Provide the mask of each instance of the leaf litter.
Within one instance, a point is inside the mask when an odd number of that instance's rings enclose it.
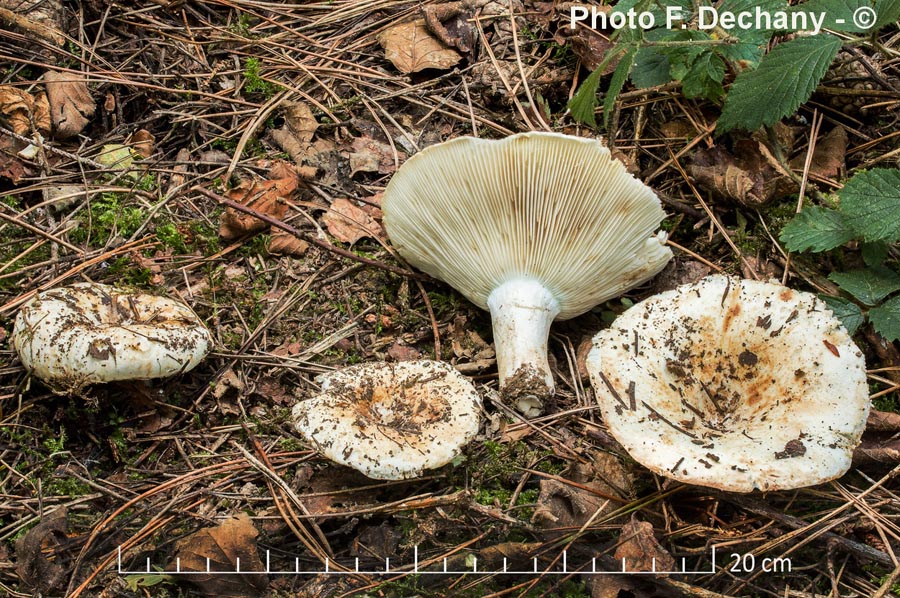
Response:
[[[741,55],[717,62],[707,50],[743,50],[707,39],[701,62],[682,64],[666,45],[666,67],[706,70],[722,81],[671,81],[640,88],[626,78],[602,131],[580,126],[567,110],[569,98],[613,47],[622,56],[627,39],[566,27],[568,3],[463,1],[458,3],[252,3],[239,1],[129,7],[97,3],[18,3],[1,30],[0,137],[0,286],[6,319],[29,291],[83,278],[132,286],[185,300],[216,336],[216,351],[193,372],[146,386],[95,387],[83,402],[51,396],[10,359],[3,368],[0,499],[0,582],[3,592],[83,596],[135,593],[369,595],[533,594],[582,596],[783,594],[800,588],[829,587],[838,596],[887,594],[896,543],[896,427],[889,416],[870,426],[849,474],[832,486],[740,498],[664,483],[629,460],[606,431],[580,367],[588,339],[631,303],[711,271],[741,272],[745,277],[786,277],[788,286],[821,292],[857,321],[855,338],[866,353],[873,399],[881,414],[897,411],[897,292],[880,268],[896,269],[896,65],[865,42],[846,44],[810,102],[761,133],[744,132],[734,114],[714,129],[723,104],[703,97],[718,85],[730,94],[767,49],[795,39],[831,51],[799,37],[777,36],[755,56]],[[496,376],[490,318],[444,285],[379,268],[393,263],[374,204],[398,166],[425,146],[464,135],[494,138],[544,125],[558,132],[604,139],[638,177],[654,185],[669,215],[664,224],[677,259],[657,280],[574,320],[554,323],[550,345],[559,391],[548,418],[528,425],[508,418],[494,400]],[[490,424],[455,463],[415,482],[377,483],[327,462],[294,434],[285,416],[295,401],[317,394],[316,375],[357,362],[432,357],[436,350],[479,385]],[[253,565],[266,548],[288,568],[296,555],[310,569],[361,558],[411,564],[414,551],[432,563],[502,565],[559,567],[559,550],[568,546],[570,568],[597,559],[612,570],[617,552],[636,567],[668,554],[700,567],[711,543],[794,559],[790,576],[696,576],[678,579],[554,576],[285,578],[253,578],[258,586],[195,585],[165,571],[124,581],[115,574],[116,546],[129,568],[218,559],[216,566]],[[819,229],[800,231],[812,245],[797,250],[780,236],[796,213],[800,179],[808,182],[800,216]],[[214,191],[294,227],[302,238],[223,206],[195,189]],[[36,6],[62,10],[48,30],[37,25]],[[98,163],[105,145],[128,162],[125,169]],[[896,52],[895,28],[871,33],[888,52]],[[644,49],[633,56],[643,84],[652,76]],[[597,83],[606,94],[620,65],[612,61]],[[65,77],[51,109],[47,72]],[[825,114],[808,170],[805,162],[818,117]],[[768,123],[765,103],[754,105],[749,116]],[[66,522],[42,522],[67,507]],[[52,30],[69,32],[60,44]]]

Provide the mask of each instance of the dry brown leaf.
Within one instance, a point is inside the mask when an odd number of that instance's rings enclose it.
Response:
[[[352,244],[365,237],[379,238],[385,236],[382,227],[370,216],[360,208],[345,198],[339,198],[333,202],[329,210],[323,215],[322,219],[330,234],[335,237],[338,241]]]
[[[229,191],[227,196],[231,199],[264,214],[280,220],[285,216],[288,206],[286,201],[299,185],[299,177],[291,166],[283,167],[283,163],[277,163],[270,169],[270,174],[283,176],[265,181],[244,181],[237,187]],[[231,240],[253,232],[264,230],[270,225],[255,217],[228,207],[220,219],[219,234],[226,240]]]
[[[398,161],[402,162],[407,157],[404,152],[395,149],[390,145],[368,137],[355,138],[352,144],[353,151],[349,157],[352,176],[359,172],[376,172],[380,174],[390,174],[396,171]]]
[[[540,483],[540,492],[531,521],[545,529],[551,529],[560,534],[579,528],[583,525],[600,510],[607,513],[613,511],[619,503],[610,499],[625,498],[630,491],[630,481],[618,458],[608,453],[600,451],[596,453],[593,466],[577,463],[564,476],[575,483],[570,484],[556,479],[543,479]]]
[[[580,59],[582,64],[587,70],[592,71],[599,67],[614,44],[608,39],[615,30],[609,29],[596,29],[580,24],[573,29],[567,25],[558,27],[553,39],[562,46],[569,42],[573,52]],[[614,72],[619,62],[618,58],[613,58],[604,68],[603,74],[608,75]],[[612,6],[599,6],[594,9],[608,14],[612,10]]]
[[[675,564],[674,558],[659,543],[655,538],[652,523],[638,521],[633,514],[631,520],[622,527],[620,537],[620,542],[616,549],[614,556],[620,563],[624,560],[624,567],[631,572],[670,571],[674,570]]]
[[[95,104],[88,89],[85,77],[77,74],[56,72],[51,70],[44,73],[43,78],[46,88],[52,124],[57,138],[64,139],[77,135],[85,128],[94,112]]]
[[[16,557],[16,571],[20,579],[27,585],[44,593],[49,593],[62,588],[67,576],[67,572],[60,557],[51,561],[45,555],[52,554],[54,545],[65,539],[65,533],[68,525],[66,508],[59,508],[44,518],[15,543]]]
[[[23,178],[34,174],[30,168],[16,154],[27,145],[9,136],[0,136],[0,178],[4,178],[16,184]]]
[[[145,159],[150,157],[153,153],[155,146],[155,137],[148,131],[144,129],[140,129],[131,135],[126,142],[132,149]]]
[[[308,105],[303,102],[285,103],[283,114],[285,121],[284,125],[280,128],[271,132],[272,140],[299,165],[303,163],[313,151],[311,141],[318,127],[318,123]]]
[[[217,526],[203,529],[177,542],[174,551],[181,571],[206,572],[209,565],[210,574],[194,573],[187,578],[207,596],[223,596],[234,597],[257,596],[267,588],[269,582],[264,565],[259,557],[256,539],[258,532],[247,514],[242,513],[224,521]],[[235,572],[239,566],[244,575],[220,574],[215,572]],[[177,562],[172,561],[166,571],[175,571]]]
[[[309,248],[309,243],[285,231],[279,230],[274,230],[267,247],[267,251],[271,254],[282,255],[287,255],[299,257],[304,255]]]
[[[394,361],[409,361],[418,359],[421,357],[421,353],[415,348],[403,344],[398,340],[393,343],[387,352],[388,356]]]
[[[842,126],[837,126],[816,142],[810,166],[810,177],[824,179],[832,179],[839,178],[844,169],[848,142],[848,134]],[[802,173],[807,155],[803,152],[790,161],[791,167],[797,171]]]
[[[760,143],[751,139],[745,139],[736,143],[734,154],[719,146],[695,153],[689,171],[699,186],[731,202],[750,208],[760,208],[774,197],[782,178],[766,160],[760,148]]]
[[[391,27],[378,35],[378,40],[385,52],[385,56],[401,73],[408,74],[417,72],[430,68],[442,70],[448,69],[457,64],[462,58],[458,52],[446,46],[430,34],[423,18],[414,21],[399,24]]]
[[[0,86],[0,114],[4,115],[9,126],[14,132],[20,135],[27,135],[31,129],[31,124],[30,119],[33,112],[34,102],[33,97],[28,93],[15,87],[6,85]]]
[[[472,50],[475,39],[474,27],[469,22],[473,14],[472,5],[468,2],[457,1],[438,4],[427,5],[422,8],[425,23],[429,30],[444,44],[449,47],[454,47],[466,54]]]

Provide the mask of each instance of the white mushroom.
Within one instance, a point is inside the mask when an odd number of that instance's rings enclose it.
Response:
[[[672,256],[662,236],[654,234],[664,214],[653,191],[630,175],[599,141],[551,133],[525,133],[494,141],[463,137],[427,148],[406,162],[393,177],[383,197],[384,223],[393,244],[409,263],[456,288],[476,305],[491,312],[502,394],[528,416],[538,415],[555,385],[546,354],[551,321],[572,318],[656,275]]]
[[[652,297],[630,308],[596,336],[586,364],[608,429],[634,459],[658,474],[694,484],[741,492],[794,488],[821,483],[841,476],[850,466],[852,449],[859,443],[869,409],[864,358],[842,325],[819,298],[777,284],[736,279],[718,275]]]
[[[479,430],[481,399],[472,383],[446,363],[421,360],[393,363],[376,363],[353,366],[321,377],[322,394],[296,404],[292,411],[296,428],[305,439],[314,444],[328,459],[355,468],[373,479],[405,479],[420,476],[423,470],[440,467],[450,462]]]
[[[115,381],[164,377],[191,370],[206,356],[212,341],[210,333],[192,310],[183,304],[164,297],[120,291],[108,285],[89,283],[78,284],[49,290],[38,294],[23,306],[16,317],[11,342],[26,369],[58,393],[79,392],[85,385]]]

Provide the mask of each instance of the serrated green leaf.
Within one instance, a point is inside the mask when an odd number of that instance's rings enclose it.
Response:
[[[900,289],[900,275],[890,269],[883,267],[869,268],[847,272],[834,272],[829,275],[829,279],[836,283],[845,291],[866,305],[874,305],[890,294]]]
[[[780,238],[788,250],[794,252],[807,251],[820,252],[832,249],[845,243],[854,237],[854,231],[848,226],[840,212],[816,206],[811,206],[804,209],[785,225],[780,234]]]
[[[594,127],[598,126],[597,125],[594,113],[598,103],[597,92],[603,68],[598,67],[582,82],[572,98],[568,102],[567,106],[576,122]]]
[[[878,242],[874,242],[862,243],[860,248],[864,263],[870,267],[874,267],[883,263],[887,256],[890,248],[889,244],[880,241]]]
[[[634,61],[634,57],[638,49],[636,46],[630,48],[622,58],[619,63],[611,78],[609,87],[604,96],[603,108],[603,116],[604,126],[606,126],[610,115],[615,104],[615,101],[624,85],[632,69]]]
[[[900,18],[900,0],[876,0],[874,7],[877,15],[877,19],[872,31],[876,31],[882,27],[897,22]]]
[[[900,296],[891,299],[880,306],[869,310],[869,319],[875,330],[889,342],[900,340]]]
[[[791,13],[814,13],[825,17],[822,27],[837,31],[858,33],[869,31],[869,28],[862,28],[857,25],[853,15],[858,11],[873,8],[873,2],[869,0],[812,0],[791,7]]]
[[[853,335],[856,331],[864,322],[865,318],[859,306],[851,301],[842,298],[824,295],[820,295],[820,297],[842,323],[850,335]]]
[[[637,88],[644,89],[667,83],[672,80],[670,73],[670,66],[668,57],[652,47],[642,47],[637,52],[634,59],[634,65],[631,74],[631,81]]]
[[[900,241],[900,170],[894,169],[880,168],[858,174],[851,178],[839,194],[841,199],[840,209],[849,225],[866,241],[885,241],[890,243]]]
[[[686,97],[690,99],[702,97],[712,100],[717,100],[725,93],[722,84],[725,72],[725,63],[719,56],[710,51],[706,51],[696,59],[682,80],[682,91]]]
[[[744,72],[737,76],[727,96],[717,126],[717,133],[723,133],[736,127],[754,131],[764,125],[772,125],[784,117],[794,113],[800,105],[810,97],[841,47],[841,40],[830,34],[807,37],[800,37],[778,45],[761,60],[757,69]]]

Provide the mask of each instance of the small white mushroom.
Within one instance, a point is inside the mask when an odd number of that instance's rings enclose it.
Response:
[[[853,448],[859,443],[869,409],[864,357],[841,323],[818,297],[779,285],[716,275],[650,298],[630,308],[596,336],[587,361],[593,387],[609,430],[634,459],[660,475],[695,484],[739,492],[796,488],[821,483],[843,475],[850,466]]]
[[[544,399],[553,393],[554,383],[548,362],[547,347],[550,324],[555,319],[570,319],[656,275],[671,258],[671,251],[663,244],[664,236],[654,234],[664,214],[653,191],[629,174],[599,141],[551,133],[525,133],[494,141],[463,137],[429,147],[406,162],[393,177],[383,196],[384,225],[394,246],[409,263],[454,287],[476,305],[491,312],[502,394],[529,417],[541,413]]]
[[[192,369],[206,356],[212,341],[210,333],[192,310],[184,304],[162,297],[120,291],[106,284],[79,283],[39,293],[23,306],[16,317],[11,342],[26,369],[59,393],[78,393],[85,385],[125,380],[149,379],[169,376]]]
[[[353,366],[321,377],[322,394],[294,405],[293,413],[296,428],[305,439],[313,444],[329,459],[354,468],[373,479],[405,479],[420,476],[423,470],[440,467],[450,462],[475,435],[479,428],[481,399],[471,382],[446,363],[421,360],[393,363],[376,363]]]

